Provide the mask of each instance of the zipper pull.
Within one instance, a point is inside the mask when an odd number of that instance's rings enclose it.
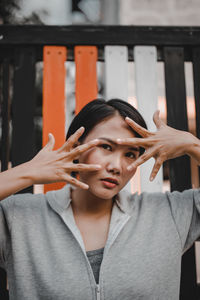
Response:
[[[99,300],[100,300],[100,287],[98,283],[96,286],[96,299]]]

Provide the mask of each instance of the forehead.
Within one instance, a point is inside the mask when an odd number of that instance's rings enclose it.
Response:
[[[124,120],[120,115],[116,115],[99,123],[91,130],[85,139],[85,143],[93,139],[104,137],[112,139],[119,138],[130,138],[135,136],[134,132],[133,131]]]

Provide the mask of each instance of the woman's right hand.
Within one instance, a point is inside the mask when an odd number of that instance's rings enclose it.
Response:
[[[71,172],[91,171],[92,172],[99,170],[101,167],[100,165],[84,164],[77,163],[72,162],[79,157],[79,155],[92,148],[98,145],[101,141],[97,140],[93,140],[88,143],[74,147],[85,130],[81,127],[64,143],[62,147],[57,150],[53,150],[55,142],[54,136],[51,134],[49,134],[49,140],[45,147],[30,161],[28,163],[32,181],[33,181],[33,184],[41,184],[57,182],[65,181],[76,186],[84,189],[88,189],[88,185],[71,176]]]

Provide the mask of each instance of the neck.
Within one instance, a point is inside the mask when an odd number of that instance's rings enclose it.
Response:
[[[76,190],[72,190],[72,207],[75,214],[94,217],[99,218],[106,215],[111,214],[111,212],[113,204],[113,200],[111,199],[105,199],[99,198],[94,195],[90,193],[90,191],[77,188]]]

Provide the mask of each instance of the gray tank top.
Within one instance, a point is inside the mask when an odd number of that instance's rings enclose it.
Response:
[[[99,273],[101,264],[103,257],[104,248],[102,248],[100,249],[88,251],[86,253],[90,263],[91,267],[93,271],[94,276],[97,284],[99,283]]]

